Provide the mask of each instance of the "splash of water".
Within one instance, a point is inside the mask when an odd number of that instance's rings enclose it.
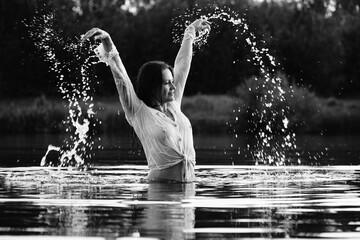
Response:
[[[255,134],[257,142],[252,154],[256,161],[256,164],[279,165],[285,165],[293,162],[293,160],[286,156],[286,152],[296,150],[296,135],[289,128],[289,119],[287,115],[290,110],[286,104],[286,93],[282,87],[282,79],[276,75],[275,69],[280,66],[269,52],[269,48],[260,46],[266,43],[258,40],[253,32],[250,31],[249,26],[244,18],[239,17],[237,13],[228,9],[215,8],[212,12],[202,14],[200,9],[193,12],[188,12],[184,15],[175,19],[173,34],[173,39],[175,43],[181,41],[182,37],[180,29],[184,27],[179,20],[189,19],[194,18],[194,15],[200,15],[201,18],[212,23],[212,32],[217,30],[217,20],[227,24],[235,30],[234,42],[240,45],[243,38],[248,46],[252,54],[252,61],[259,69],[260,74],[259,78],[254,78],[254,81],[264,80],[255,86],[256,89],[249,87],[248,91],[256,91],[261,93],[256,98],[259,107],[257,111],[252,114],[256,122],[252,123],[258,128],[248,131]],[[202,32],[196,38],[194,44],[197,50],[207,44],[207,40],[209,36],[210,32]],[[240,106],[232,111],[235,115],[234,126],[239,120],[238,114],[241,110]],[[285,104],[285,108],[279,110],[274,107],[278,101]],[[233,129],[234,138],[238,138],[237,129]],[[237,154],[240,155],[241,149],[237,148]],[[185,26],[189,24],[190,20],[186,20]],[[235,64],[238,60],[236,59],[231,63]],[[234,148],[234,144],[231,144],[230,148]],[[300,163],[299,158],[296,162]]]
[[[71,166],[81,167],[85,165],[85,159],[89,159],[92,155],[90,152],[95,146],[96,141],[101,139],[96,139],[91,135],[90,128],[101,122],[94,118],[95,113],[92,94],[93,90],[90,79],[91,74],[90,66],[94,64],[95,55],[88,43],[82,43],[77,39],[66,39],[61,30],[56,29],[55,14],[52,12],[41,15],[38,11],[36,15],[27,25],[31,37],[37,50],[44,56],[45,61],[49,63],[51,71],[56,74],[58,90],[67,102],[69,115],[63,122],[66,127],[65,131],[70,134],[69,139],[64,139],[64,146],[60,147],[49,145],[46,153],[41,162],[41,166],[48,165]],[[59,163],[48,162],[47,157],[50,151],[55,151],[60,152]]]

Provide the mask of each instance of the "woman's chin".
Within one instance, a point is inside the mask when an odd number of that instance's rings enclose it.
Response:
[[[166,98],[166,102],[171,102],[175,100],[175,99],[174,95],[171,95]]]

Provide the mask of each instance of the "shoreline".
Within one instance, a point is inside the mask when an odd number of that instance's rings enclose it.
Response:
[[[341,100],[333,98],[323,98],[314,97],[290,103],[292,110],[289,116],[289,129],[297,134],[346,134],[355,135],[360,134],[360,100]],[[0,100],[0,133],[65,133],[66,126],[63,122],[69,115],[66,101],[58,99],[51,99],[44,96],[34,98],[5,100]],[[244,103],[241,99],[227,95],[196,95],[192,96],[185,96],[182,103],[182,110],[189,119],[192,125],[194,134],[198,135],[207,134],[228,134],[235,131],[239,134],[248,134],[246,130],[249,126]],[[119,101],[117,97],[101,98],[94,100],[96,117],[101,123],[91,122],[92,129],[101,134],[131,131],[130,127],[126,120]],[[235,117],[238,117],[240,124],[234,125]],[[236,114],[234,109],[240,108],[243,110]]]

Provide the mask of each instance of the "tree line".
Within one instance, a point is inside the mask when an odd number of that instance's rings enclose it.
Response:
[[[208,13],[217,7],[231,10],[246,21],[260,44],[266,47],[279,64],[277,70],[285,74],[291,83],[306,87],[322,96],[331,96],[347,98],[357,97],[360,87],[360,0],[304,0],[255,2],[250,0],[237,1],[223,0],[107,0],[78,0],[74,1],[60,0],[14,0],[12,1],[0,1],[0,42],[1,48],[0,67],[0,98],[17,98],[44,95],[52,96],[58,94],[56,87],[56,79],[53,72],[49,71],[49,64],[38,54],[25,23],[37,15],[52,11],[56,14],[57,26],[65,37],[78,37],[94,26],[102,28],[110,33],[120,53],[131,79],[135,80],[139,67],[146,61],[157,59],[173,63],[180,44],[172,39],[177,30],[182,32],[185,20],[191,21],[202,14]],[[238,41],[234,41],[234,29],[229,25],[214,21],[213,29],[205,46],[196,51],[185,94],[190,95],[201,93],[208,94],[233,94],[236,88],[252,76],[259,74],[257,66],[251,61],[251,54],[244,35]],[[110,72],[105,65],[95,65],[95,71],[99,84],[97,94],[104,96],[114,94],[115,90]]]

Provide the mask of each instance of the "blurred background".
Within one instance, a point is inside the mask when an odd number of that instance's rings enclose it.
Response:
[[[283,88],[288,95],[287,101],[276,104],[289,106],[289,128],[298,133],[345,134],[360,134],[360,0],[238,0],[51,0],[47,1],[35,0],[0,0],[0,133],[64,132],[62,122],[67,116],[67,108],[57,87],[55,73],[50,70],[50,66],[38,52],[25,24],[38,14],[54,12],[56,19],[56,26],[64,37],[77,38],[91,28],[96,26],[110,32],[130,76],[134,82],[139,67],[146,61],[158,59],[172,64],[180,45],[173,40],[174,34],[178,29],[176,23],[184,24],[182,16],[190,11],[194,14],[185,20],[195,20],[200,13],[211,12],[216,7],[229,9],[245,20],[260,43],[267,48],[278,64],[276,68],[277,76],[282,79]],[[262,85],[261,80],[254,83],[253,78],[259,76],[259,69],[251,60],[251,52],[244,38],[234,43],[234,29],[222,23],[215,22],[216,26],[209,36],[208,43],[195,53],[183,103],[183,110],[193,124],[195,134],[227,133],[234,125],[239,133],[246,133],[253,123],[252,119],[258,105],[254,103],[253,95],[260,94],[254,84]],[[94,66],[96,79],[94,98],[97,108],[97,117],[102,123],[96,130],[101,133],[122,131],[129,128],[123,116],[110,71],[103,63]],[[234,115],[234,109],[241,109],[238,115]],[[237,116],[237,124],[231,124]]]

